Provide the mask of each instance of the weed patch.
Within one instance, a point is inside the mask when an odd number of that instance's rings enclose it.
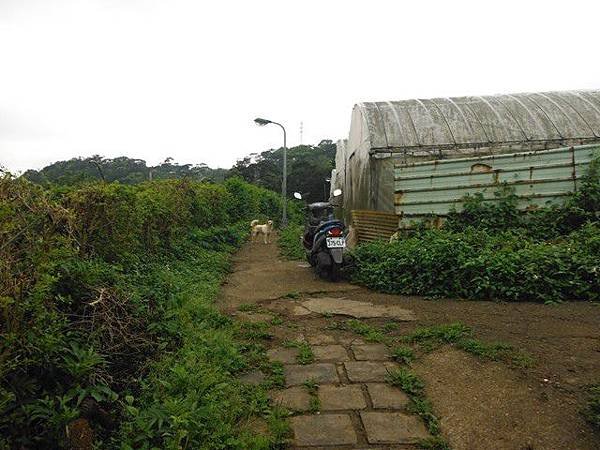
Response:
[[[371,342],[378,342],[376,343],[384,342],[386,338],[385,334],[380,330],[368,324],[355,319],[351,319],[346,322],[347,327],[354,332],[364,337],[366,341]]]
[[[414,354],[413,350],[409,347],[403,346],[397,346],[392,349],[392,356],[395,361],[405,364],[408,364],[414,360]]]
[[[437,325],[428,327],[417,328],[414,332],[404,337],[405,342],[416,343],[430,349],[443,344],[449,344],[454,343],[465,337],[470,336],[471,332],[471,329],[465,325],[457,322],[457,323]]]
[[[479,340],[467,338],[468,339],[462,339],[457,342],[457,347],[465,351],[481,358],[488,359],[496,361],[501,360],[513,363],[515,365],[521,367],[528,367],[533,363],[530,357],[518,351],[511,345],[504,343],[486,343]]]
[[[387,381],[391,384],[398,387],[411,396],[420,396],[424,387],[424,383],[412,372],[408,369],[404,368],[399,368],[388,373],[387,377]]]
[[[257,304],[243,304],[239,306],[238,311],[243,312],[256,312],[260,310],[260,306]]]
[[[586,420],[595,428],[600,432],[600,384],[597,384],[589,388],[589,397],[587,407],[583,410],[583,414]]]

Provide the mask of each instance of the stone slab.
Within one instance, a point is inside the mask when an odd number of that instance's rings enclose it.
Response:
[[[240,381],[247,384],[254,385],[258,385],[262,383],[266,378],[265,374],[259,370],[255,370],[245,374],[240,377]]]
[[[430,436],[423,423],[419,417],[397,412],[368,412],[362,411],[360,414],[367,436],[367,441],[371,444],[408,444],[415,443]]]
[[[270,392],[270,397],[273,403],[274,404],[283,407],[289,410],[302,412],[310,410],[310,402],[311,396],[307,390],[307,389],[301,386],[295,386],[283,390]]]
[[[359,318],[369,318],[384,317],[391,318],[402,321],[414,321],[416,318],[413,312],[395,305],[375,305],[369,302],[352,301],[344,298],[321,297],[319,298],[311,298],[301,304],[303,307],[315,313],[344,315]]]
[[[292,429],[294,433],[294,445],[298,446],[349,445],[353,445],[357,443],[357,436],[353,426],[349,415],[345,414],[321,414],[319,415],[309,415],[292,417],[290,420]]]
[[[304,316],[312,314],[312,312],[306,308],[300,305],[294,305],[292,310],[292,314],[296,316]]]
[[[321,345],[333,344],[337,343],[335,337],[327,334],[314,334],[316,335],[308,336],[307,339],[310,345]]]
[[[288,365],[284,366],[284,373],[287,386],[300,385],[310,380],[320,384],[334,384],[339,382],[339,380],[336,369],[334,364],[326,363],[314,363],[316,364],[302,365]]]
[[[333,345],[312,346],[311,349],[316,360],[319,361],[348,361],[349,357],[345,348],[340,345],[335,344]]]
[[[354,336],[341,336],[337,339],[340,344],[347,345],[361,344],[365,344],[365,342],[362,338]]]
[[[325,411],[330,410],[357,410],[366,408],[367,405],[360,385],[349,385],[343,386],[325,385],[321,385],[318,390],[318,395],[321,409]]]
[[[280,362],[284,364],[292,364],[296,363],[296,359],[299,352],[297,348],[276,347],[267,351],[267,356],[271,362]]]
[[[364,361],[369,360],[375,361],[388,360],[390,359],[390,354],[387,346],[383,344],[365,344],[363,345],[353,345],[352,350],[354,354],[356,360]]]
[[[253,323],[270,322],[273,320],[273,316],[269,314],[262,313],[258,313],[238,312],[236,315],[237,318],[245,322]]]
[[[389,372],[397,367],[396,363],[388,362],[358,361],[351,361],[343,363],[345,367],[349,380],[352,382],[382,382],[386,381],[386,377]]]
[[[378,409],[405,409],[409,402],[409,399],[407,395],[399,389],[385,383],[367,383],[367,389],[373,405],[373,408]]]

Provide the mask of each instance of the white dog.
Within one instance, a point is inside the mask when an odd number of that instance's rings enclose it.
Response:
[[[260,225],[258,220],[254,219],[251,223],[251,241],[253,242],[255,241],[255,237],[259,235],[259,234],[263,234],[265,244],[270,243],[270,237],[273,227],[273,221],[269,220],[264,224]]]

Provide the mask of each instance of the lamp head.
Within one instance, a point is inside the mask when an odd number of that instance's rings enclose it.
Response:
[[[270,123],[272,123],[272,121],[266,119],[260,118],[256,118],[254,121],[257,125],[262,126],[264,126]]]

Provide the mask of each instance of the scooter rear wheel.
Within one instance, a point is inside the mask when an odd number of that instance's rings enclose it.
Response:
[[[341,276],[341,265],[334,262],[331,266],[330,268],[329,277],[332,282],[336,282],[340,280]]]

